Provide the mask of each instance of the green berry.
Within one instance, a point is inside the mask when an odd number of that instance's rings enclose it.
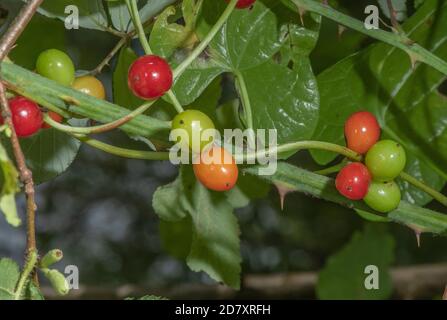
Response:
[[[368,152],[365,159],[365,163],[374,180],[379,181],[390,181],[397,177],[403,170],[406,164],[406,153],[402,146],[397,142],[390,140],[383,140],[376,143]]]
[[[36,71],[44,77],[48,78],[66,86],[71,86],[75,78],[75,68],[73,63],[70,57],[65,53],[59,50],[55,49],[50,49],[41,53],[38,58],[36,64]]]
[[[370,184],[368,192],[364,199],[363,199],[366,204],[373,209],[380,212],[385,213],[392,211],[397,208],[401,200],[401,193],[398,185],[394,181],[388,182],[380,182],[374,181]]]
[[[172,122],[172,130],[180,129],[184,130],[183,132],[186,136],[177,139],[177,142],[179,142],[190,148],[194,153],[200,153],[203,148],[211,142],[212,142],[214,138],[201,140],[203,138],[202,133],[203,134],[205,130],[210,129],[214,130],[215,128],[213,121],[205,114],[203,112],[196,110],[187,110],[182,112],[175,116]]]

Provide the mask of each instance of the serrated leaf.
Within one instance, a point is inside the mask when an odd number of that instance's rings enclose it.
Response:
[[[358,299],[362,300],[379,299],[385,299],[389,298],[392,292],[392,284],[389,272],[389,268],[394,259],[394,241],[392,237],[382,230],[372,226],[368,225],[362,233],[356,232],[348,244],[337,253],[329,258],[324,269],[320,272],[317,287],[317,294],[320,299]],[[379,289],[369,290],[365,288],[365,279],[369,275],[365,273],[365,268],[372,265],[378,268],[378,275]]]
[[[14,299],[14,295],[15,287],[20,277],[20,273],[18,265],[12,260],[7,258],[2,258],[4,259],[0,259],[0,300],[10,300]]]
[[[166,222],[174,222],[178,224],[186,217],[191,218],[190,231],[191,237],[189,249],[186,261],[192,271],[204,271],[212,278],[217,281],[223,282],[229,286],[238,289],[240,284],[241,261],[239,243],[239,229],[237,220],[233,213],[233,209],[223,194],[209,191],[196,180],[190,167],[183,166],[178,177],[172,184],[158,188],[153,197],[153,208],[160,218]],[[186,234],[184,229],[187,224],[181,224],[182,234]],[[184,248],[185,242],[180,245]],[[168,236],[165,232],[164,239]]]
[[[409,160],[406,169],[439,190],[447,178],[447,125],[444,120],[447,116],[447,100],[440,95],[436,88],[447,78],[443,74],[424,64],[417,64],[413,71],[408,54],[384,43],[373,45],[357,54],[344,59],[318,76],[318,83],[321,98],[320,119],[313,139],[344,144],[343,125],[348,116],[357,110],[367,110],[375,114],[383,130],[383,138],[389,138],[397,141],[405,147]],[[447,2],[434,0],[427,0],[418,12],[405,22],[403,26],[410,38],[432,51],[441,58],[447,58],[447,35],[445,31],[447,27]],[[412,187],[406,186],[404,195],[408,200],[422,205],[430,199]],[[325,164],[333,159],[335,155],[314,151],[313,156],[321,164]]]

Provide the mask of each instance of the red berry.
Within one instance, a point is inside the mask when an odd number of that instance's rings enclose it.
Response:
[[[63,119],[63,117],[57,113],[52,111],[48,111],[48,116],[53,120],[59,123],[61,123]],[[42,127],[43,129],[47,129],[51,128],[51,126],[44,122],[43,121]]]
[[[32,135],[39,131],[41,127],[43,122],[43,118],[42,113],[38,105],[34,102],[23,97],[18,96],[9,100],[9,104],[11,112],[13,124],[16,132],[17,136],[22,137],[27,137]]]
[[[335,182],[337,190],[344,196],[349,199],[354,200],[359,200],[363,199],[366,195],[371,181],[371,176],[366,166],[361,163],[351,163],[344,167],[338,174]]]
[[[152,55],[147,55],[137,59],[130,67],[128,75],[128,85],[129,87],[135,95],[143,99],[149,100],[161,97],[171,88],[173,81],[173,75],[170,67],[166,60],[158,56]]]
[[[253,5],[256,1],[257,0],[239,0],[236,5],[236,8],[240,9],[244,9],[249,7]],[[230,2],[230,0],[226,0],[226,2]]]
[[[357,152],[361,154],[364,154],[379,140],[381,131],[380,127],[375,116],[369,112],[365,111],[361,111],[353,114],[349,117],[345,124],[345,128],[344,130],[348,148]]]

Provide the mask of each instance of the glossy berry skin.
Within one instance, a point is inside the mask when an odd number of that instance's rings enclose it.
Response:
[[[180,113],[175,116],[172,122],[172,129],[183,129],[188,138],[186,141],[182,141],[182,138],[179,139],[181,144],[188,147],[195,153],[199,153],[208,145],[214,140],[212,139],[207,140],[202,136],[205,130],[210,129],[214,130],[215,128],[213,121],[205,114],[200,111],[191,109]],[[202,139],[203,137],[204,141],[198,141]],[[197,141],[193,140],[197,137]]]
[[[50,118],[56,122],[61,123],[63,119],[63,117],[57,113],[52,111],[48,111],[47,113]],[[51,128],[51,126],[44,122],[42,123],[42,127],[43,129],[47,129]]]
[[[163,96],[172,87],[173,79],[172,71],[167,61],[160,57],[155,55],[147,55],[137,59],[131,66],[128,73],[128,86],[135,95],[146,100],[151,100]]]
[[[200,157],[200,162],[196,164],[193,164],[193,168],[196,178],[208,189],[216,191],[227,191],[232,189],[238,181],[238,167],[232,155],[223,148],[215,146],[203,152]]]
[[[385,182],[390,181],[397,177],[403,170],[406,164],[406,153],[402,146],[397,142],[390,140],[383,140],[376,143],[368,152],[365,159],[365,163],[374,180]]]
[[[105,89],[101,81],[96,78],[92,76],[83,76],[75,79],[72,85],[73,88],[86,94],[97,98],[100,99],[104,100],[106,96]]]
[[[349,117],[345,123],[344,131],[348,148],[357,152],[361,154],[365,154],[380,138],[381,130],[379,125],[375,116],[369,112],[365,111],[361,111],[353,114]]]
[[[239,0],[236,5],[236,8],[241,9],[243,9],[251,7],[256,1],[257,0]],[[231,0],[226,0],[227,3],[231,2],[229,1]]]
[[[37,104],[32,101],[27,99],[23,97],[16,97],[9,100],[9,104],[11,112],[13,124],[18,137],[28,137],[34,134],[40,130],[42,126],[43,120],[42,112]]]
[[[368,191],[368,188],[371,181],[371,177],[369,172],[367,168],[361,163],[355,162],[357,163],[351,163],[345,166],[338,174],[335,182],[337,190],[344,196],[349,199],[354,200],[360,200],[364,198]]]
[[[375,210],[380,212],[385,213],[392,211],[397,208],[401,200],[401,193],[398,185],[394,181],[386,182],[379,182],[373,181],[370,185],[369,190],[367,194],[364,199],[364,202],[370,207]]]
[[[75,78],[75,68],[73,63],[70,57],[65,53],[59,50],[55,49],[50,49],[41,53],[38,58],[36,64],[36,71],[44,77],[48,78],[66,86],[71,86]]]

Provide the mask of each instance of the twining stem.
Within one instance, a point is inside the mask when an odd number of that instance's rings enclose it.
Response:
[[[273,155],[287,152],[303,150],[304,149],[314,149],[328,151],[340,154],[352,160],[357,161],[362,161],[362,156],[356,152],[347,148],[346,147],[331,143],[319,141],[299,141],[297,142],[289,143],[272,147],[267,149],[257,150],[259,151],[243,154],[235,154],[234,157],[237,162],[246,162],[253,161],[257,159],[261,159],[268,156],[272,157]]]
[[[414,177],[404,172],[400,173],[400,178],[406,181],[414,186],[419,189],[423,191],[432,197],[445,206],[447,206],[447,197],[441,193],[433,189],[425,184]]]
[[[241,98],[246,122],[246,125],[248,129],[253,129],[253,118],[251,105],[249,96],[245,80],[242,74],[238,71],[234,71],[237,80],[237,84]]]
[[[407,36],[402,33],[393,33],[378,29],[366,29],[363,22],[337,11],[314,0],[292,0],[298,7],[321,15],[343,25],[393,46],[401,49],[408,53],[412,58],[427,64],[446,75],[447,75],[447,62],[443,60],[426,49],[416,43],[413,43]]]
[[[30,276],[34,269],[37,263],[38,257],[37,251],[33,248],[28,254],[27,258],[26,258],[24,267],[16,287],[14,295],[14,300],[20,300],[23,295]]]
[[[71,135],[86,144],[90,146],[110,154],[125,158],[145,160],[169,160],[169,152],[144,151],[127,149],[114,146],[105,143],[82,135],[76,134]]]
[[[140,18],[137,2],[136,0],[125,0],[134,25],[138,35],[141,44],[144,50],[147,55],[153,54],[146,36],[143,25]],[[177,112],[180,113],[184,111],[182,106],[171,89],[167,93],[167,94],[172,102]]]
[[[24,186],[26,198],[27,226],[27,237],[26,256],[29,258],[36,249],[35,220],[35,216],[36,208],[34,183],[31,170],[29,170],[26,164],[24,155],[19,142],[13,123],[10,109],[6,95],[6,90],[4,84],[0,81],[0,104],[3,120],[9,127],[11,131],[10,139],[15,159],[20,175],[20,179]],[[23,6],[19,13],[0,40],[0,64],[5,59],[12,47],[28,24],[43,0],[32,0]],[[34,282],[38,285],[37,272],[34,278]]]
[[[177,112],[180,113],[184,111],[184,110],[182,106],[175,95],[172,90],[169,90],[167,93],[167,94],[174,106]]]
[[[156,101],[151,101],[144,104],[139,107],[121,118],[109,123],[101,125],[88,127],[75,127],[61,124],[55,121],[47,114],[44,115],[44,121],[51,126],[58,130],[69,133],[88,134],[103,133],[117,128],[125,124],[133,119],[137,116],[142,114],[152,106]]]
[[[177,79],[198,56],[203,52],[225,23],[228,19],[234,10],[238,0],[231,0],[231,1],[226,8],[220,17],[205,37],[200,43],[182,63],[178,65],[174,71],[174,78]]]
[[[141,44],[146,54],[152,54],[152,51],[149,45],[149,43],[146,37],[143,25],[140,18],[138,7],[136,0],[126,0],[126,2],[128,9],[133,21],[134,26],[136,30]]]
[[[348,161],[346,158],[344,160],[339,163],[330,167],[315,171],[314,172],[314,173],[322,175],[328,175],[330,174],[339,172],[343,167],[347,165]]]

